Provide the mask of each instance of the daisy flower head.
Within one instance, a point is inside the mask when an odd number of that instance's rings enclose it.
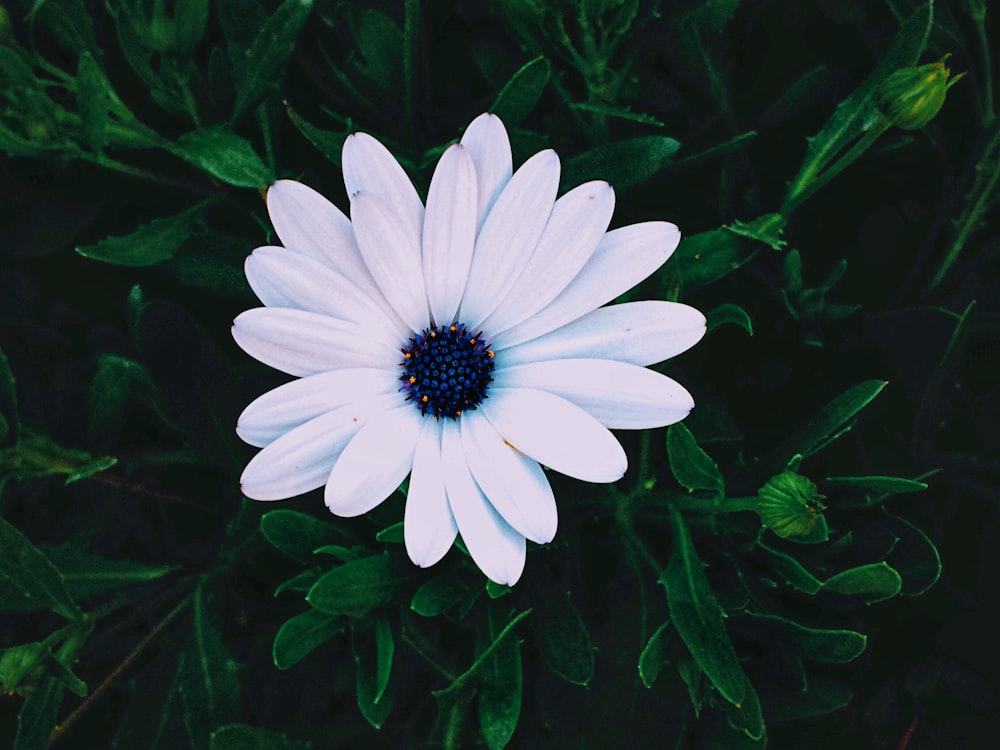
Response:
[[[665,301],[639,301],[601,307],[648,277],[670,257],[681,237],[675,225],[655,220],[607,231],[614,207],[613,187],[599,180],[583,184],[557,198],[561,162],[551,149],[536,153],[514,172],[508,136],[498,116],[483,113],[468,126],[460,142],[445,150],[434,170],[425,206],[402,168],[382,144],[363,132],[346,138],[342,162],[351,218],[314,190],[296,181],[279,180],[267,192],[267,208],[281,245],[256,248],[246,261],[246,278],[264,306],[241,313],[232,325],[235,340],[251,357],[297,378],[258,397],[241,414],[236,431],[245,442],[262,448],[241,474],[242,493],[257,500],[285,499],[325,486],[325,505],[338,516],[356,516],[374,509],[410,475],[404,514],[405,546],[412,561],[423,568],[437,563],[460,534],[473,560],[491,580],[512,586],[523,573],[527,540],[547,544],[557,532],[557,505],[543,467],[589,482],[614,482],[626,473],[627,456],[610,429],[644,429],[672,424],[687,416],[694,402],[682,385],[648,368],[695,345],[705,332],[705,317],[691,306]]]

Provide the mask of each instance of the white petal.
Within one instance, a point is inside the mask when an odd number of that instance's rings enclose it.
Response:
[[[278,236],[285,247],[309,256],[328,265],[363,288],[374,287],[356,244],[350,221],[339,209],[319,193],[305,185],[291,180],[280,180],[269,188],[266,201],[269,214]]]
[[[680,234],[675,225],[665,222],[647,222],[619,228],[605,234],[594,253],[578,274],[553,302],[530,318],[508,330],[498,334],[491,334],[491,341],[495,349],[509,347],[547,333],[592,311],[638,284],[664,263],[672,254],[680,240]]]
[[[495,374],[494,388],[532,388],[558,395],[585,410],[608,428],[623,429],[642,429],[659,427],[675,423],[685,418],[694,406],[693,398],[682,386],[664,375],[637,365],[602,359],[561,359],[531,363],[504,369]]]
[[[471,269],[461,308],[461,318],[470,329],[476,330],[489,313],[493,311],[517,280],[535,247],[550,216],[558,187],[560,168],[558,157],[552,150],[546,150],[535,155],[522,165],[512,177],[488,214],[476,242]]]
[[[263,394],[248,405],[238,419],[236,432],[245,442],[260,447],[267,445],[282,435],[327,411],[371,397],[396,393],[400,385],[397,374],[387,370],[367,368],[351,368],[321,373],[289,382]]]
[[[441,454],[441,424],[435,420],[425,419],[425,424],[416,446],[404,513],[404,537],[406,549],[411,561],[421,567],[428,567],[438,562],[447,552],[453,544],[457,534],[457,527],[447,498]]]
[[[374,301],[371,294],[326,264],[286,248],[267,246],[258,248],[246,259],[245,268],[247,279],[260,300],[267,306],[292,308],[327,314],[338,318],[357,322],[370,321],[383,326],[401,341],[405,339],[407,332],[404,325],[385,303],[380,294]]]
[[[393,368],[400,358],[399,345],[384,331],[306,311],[281,308],[254,308],[241,314],[234,320],[232,334],[238,345],[254,358],[285,373],[298,376],[310,375],[334,369],[364,367]]]
[[[449,503],[460,533],[474,561],[484,574],[497,583],[512,585],[520,578],[524,567],[526,551],[525,537],[512,528],[495,510],[473,478],[467,465],[458,425],[452,419],[443,422],[442,457]]]
[[[365,262],[385,297],[403,321],[415,331],[420,331],[428,325],[429,315],[421,261],[420,233],[411,231],[394,208],[372,193],[359,192],[352,197],[351,212],[356,234]]]
[[[342,154],[342,166],[346,190],[352,201],[357,192],[366,192],[377,196],[397,213],[406,232],[417,238],[421,236],[424,211],[421,201],[411,181],[394,157],[379,141],[366,133],[355,133],[346,138]]]
[[[544,391],[524,388],[503,388],[493,387],[488,398],[480,408],[500,435],[514,448],[556,471],[589,482],[612,482],[622,478],[627,468],[627,457],[617,439],[592,416],[579,407],[560,397]]]
[[[348,517],[364,514],[383,502],[399,485],[411,470],[416,443],[423,425],[423,418],[411,404],[404,405],[373,418],[362,427],[344,449],[333,468],[326,485],[325,500],[327,507],[335,514]]]
[[[557,527],[557,511],[554,495],[545,474],[537,462],[514,449],[500,436],[483,415],[477,412],[467,412],[461,419],[461,436],[467,462],[475,480],[498,513],[517,531],[532,541],[542,544],[550,542],[554,538]]]
[[[507,366],[548,359],[573,358],[611,359],[643,366],[660,362],[687,350],[702,338],[706,330],[705,316],[695,308],[679,303],[653,300],[626,303],[599,308],[549,333],[504,350],[497,360]]]
[[[512,156],[508,136],[500,117],[487,113],[479,116],[468,126],[461,140],[461,144],[468,149],[474,164],[478,183],[477,198],[477,232],[481,229],[486,216],[512,175]]]
[[[423,230],[422,264],[431,313],[437,325],[448,325],[454,321],[468,278],[475,239],[477,190],[475,169],[468,153],[463,146],[456,144],[445,151],[440,160],[431,181]]]
[[[493,332],[503,331],[527,319],[551,302],[570,283],[594,252],[606,230],[614,210],[614,191],[607,182],[596,181],[581,185],[561,197],[556,201],[549,219],[534,251],[512,289],[482,324],[483,330]]]
[[[394,401],[384,398],[360,400],[325,413],[286,433],[263,449],[249,462],[241,477],[241,488],[245,496],[259,500],[272,500],[289,498],[323,486],[342,450],[371,416],[385,410]]]

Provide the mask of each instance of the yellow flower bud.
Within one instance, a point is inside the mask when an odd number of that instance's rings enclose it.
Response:
[[[826,507],[819,501],[824,497],[818,493],[815,484],[805,477],[790,471],[786,471],[769,480],[758,492],[758,504],[756,510],[764,526],[774,532],[779,537],[803,543],[814,543],[826,541],[829,531],[822,512]]]
[[[937,115],[943,105],[948,89],[964,76],[964,72],[949,81],[950,70],[944,63],[950,55],[945,55],[940,61],[925,65],[897,70],[880,86],[876,94],[876,105],[883,116],[891,124],[906,130],[915,130],[921,128]]]

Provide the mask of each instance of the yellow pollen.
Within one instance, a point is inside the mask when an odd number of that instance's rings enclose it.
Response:
[[[431,338],[435,338],[436,336],[436,332],[432,331],[431,331],[429,335]]]
[[[476,343],[476,339],[475,338],[471,338],[469,341],[470,344],[473,345]]]
[[[412,353],[410,352],[406,352],[404,353],[405,359],[409,359],[412,357]]]
[[[421,400],[423,403],[427,403],[429,399],[427,395],[423,395],[425,396],[422,396]]]
[[[449,330],[454,333],[456,330],[457,332],[457,326],[453,324],[454,325],[451,325]]]
[[[416,378],[414,376],[410,376],[409,378],[409,382],[410,384],[414,384],[416,382]]]
[[[493,350],[489,350],[487,352],[487,356],[490,358],[492,358],[496,355],[495,354]]]

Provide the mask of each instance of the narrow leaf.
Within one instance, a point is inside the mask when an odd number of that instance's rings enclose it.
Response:
[[[864,651],[868,639],[863,634],[849,630],[823,629],[811,628],[781,617],[747,612],[733,622],[745,636],[778,650],[795,652],[812,661],[823,663],[844,663],[854,660]]]
[[[49,746],[49,736],[56,723],[63,696],[64,687],[60,681],[54,677],[47,677],[39,688],[27,696],[18,715],[18,729],[12,750],[43,750]]]
[[[508,129],[515,127],[533,111],[551,75],[551,65],[544,56],[538,56],[521,67],[510,79],[499,93],[489,110],[499,116]]]
[[[209,746],[210,750],[309,750],[311,743],[296,741],[283,734],[258,727],[241,724],[230,724],[211,733]]]
[[[359,708],[366,720],[377,729],[381,727],[390,713],[395,701],[395,681],[391,681],[392,645],[391,629],[385,642],[385,636],[378,633],[379,628],[388,628],[387,620],[380,618],[386,623],[382,626],[376,625],[375,632],[361,630],[357,627],[352,628],[352,648],[356,665],[356,695]]]
[[[325,156],[329,162],[338,168],[341,164],[341,158],[343,146],[349,132],[338,132],[321,129],[311,124],[298,114],[286,102],[286,110],[292,122],[303,136]]]
[[[861,596],[869,604],[879,602],[893,597],[901,592],[902,580],[898,572],[885,562],[880,562],[856,567],[841,572],[826,580],[823,585],[823,590],[840,594]]]
[[[671,507],[671,514],[674,530],[674,551],[666,570],[658,581],[665,586],[671,621],[696,662],[709,680],[726,700],[738,707],[746,697],[746,679],[723,622],[725,615],[717,601],[703,570],[704,564],[697,555],[691,538],[680,512]]]
[[[441,574],[432,578],[422,585],[415,593],[411,602],[411,610],[424,617],[434,617],[443,613],[463,600],[469,595],[470,591],[468,586],[451,575]]]
[[[100,152],[107,144],[108,97],[106,80],[102,70],[89,52],[84,52],[79,58],[76,81],[76,90],[77,102],[80,114],[83,143],[94,152]]]
[[[707,320],[707,329],[709,332],[722,325],[731,324],[736,325],[744,329],[748,334],[753,335],[752,324],[749,314],[740,306],[730,303],[725,303],[709,311],[706,316]]]
[[[877,396],[887,384],[887,381],[877,380],[869,380],[854,386],[832,400],[808,423],[793,444],[799,446],[794,451],[805,457],[813,454],[829,443],[831,439],[846,432],[837,430],[850,420]]]
[[[540,600],[536,607],[536,618],[532,623],[543,660],[553,672],[571,684],[586,686],[593,677],[595,665],[594,648],[588,629],[567,592],[563,597],[555,593]]]
[[[831,485],[838,490],[842,488],[849,490],[855,490],[885,496],[919,492],[927,489],[928,485],[919,481],[899,477],[883,476],[860,476],[856,477],[829,477],[824,480],[824,484]]]
[[[4,576],[31,597],[43,603],[53,611],[70,620],[82,618],[82,613],[69,594],[62,576],[54,564],[15,527],[0,516],[0,575]]]
[[[312,8],[313,0],[285,0],[260,29],[241,65],[234,65],[237,82],[237,97],[230,123],[236,122],[253,109],[270,93],[280,86],[285,65],[293,50],[297,38]]]
[[[520,641],[515,638],[506,638],[492,652],[484,662],[479,678],[481,682],[478,701],[478,710],[481,730],[488,750],[503,750],[513,737],[521,713],[523,683]]]
[[[665,136],[640,136],[602,145],[569,159],[564,166],[561,185],[563,190],[591,179],[604,179],[619,191],[652,177],[673,163],[673,158],[680,146],[680,142]]]
[[[793,721],[808,720],[831,713],[848,705],[852,697],[851,691],[846,687],[838,683],[821,680],[812,679],[806,691],[783,694],[768,695],[765,701],[767,717],[771,721]]]
[[[640,655],[638,666],[640,678],[646,688],[651,688],[655,682],[662,668],[668,664],[667,653],[667,646],[669,642],[671,630],[669,620],[658,628],[650,638]]]
[[[18,440],[20,429],[20,420],[15,385],[15,380],[5,353],[0,347],[0,449],[15,445]]]
[[[311,609],[290,619],[283,624],[275,636],[272,651],[273,660],[276,667],[283,670],[291,668],[318,647],[343,630],[344,622],[342,617],[328,615]]]
[[[939,580],[942,569],[940,554],[932,541],[921,529],[902,518],[886,513],[885,523],[898,540],[886,560],[902,577],[901,594],[905,596],[918,596],[926,592]]]
[[[127,235],[108,237],[94,245],[77,247],[76,252],[91,259],[114,264],[135,267],[151,266],[171,258],[188,238],[196,225],[201,221],[204,202],[174,216],[157,219]]]
[[[671,265],[676,271],[685,287],[700,287],[721,279],[740,268],[759,252],[760,246],[748,242],[724,227],[688,237],[682,240],[671,261]]]
[[[204,35],[210,9],[210,0],[177,0],[174,11],[175,45],[178,52],[187,53],[193,51]]]
[[[690,431],[683,423],[677,423],[668,428],[667,437],[667,450],[672,473],[680,485],[692,492],[699,490],[712,490],[719,498],[724,495],[725,482],[715,462],[703,451]]]

